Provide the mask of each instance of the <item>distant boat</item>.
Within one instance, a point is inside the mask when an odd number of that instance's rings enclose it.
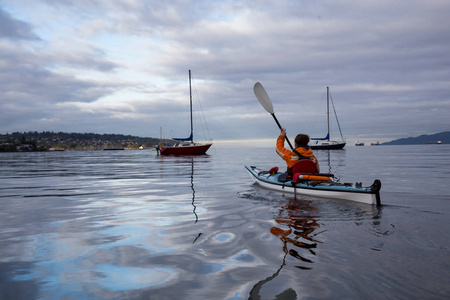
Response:
[[[330,96],[329,87],[327,87],[327,125],[328,130],[327,134],[325,138],[311,138],[309,145],[311,149],[324,150],[336,150],[343,149],[346,144],[345,140],[343,138],[342,133],[337,117],[336,112],[334,109],[334,105],[333,103],[333,108],[341,136],[342,140],[330,140],[330,135],[329,106],[329,102]]]
[[[357,141],[355,144],[355,146],[363,146],[366,145],[362,142]]]
[[[210,147],[211,147],[212,143],[194,143],[193,138],[193,128],[192,105],[192,99],[191,76],[191,70],[189,70],[189,84],[190,106],[190,118],[191,132],[189,138],[175,138],[172,140],[180,141],[180,143],[174,146],[165,146],[161,144],[159,150],[161,155],[198,155],[205,154]]]
[[[379,146],[382,144],[378,141],[375,143],[371,143],[371,146]]]
[[[425,144],[442,144],[442,141],[438,141],[436,142],[428,142]]]

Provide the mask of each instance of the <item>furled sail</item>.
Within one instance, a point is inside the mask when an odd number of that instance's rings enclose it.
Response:
[[[325,138],[311,138],[311,140],[329,140],[329,132]]]
[[[182,141],[191,141],[192,143],[193,139],[193,133],[191,132],[190,136],[187,138],[173,138],[173,140]]]

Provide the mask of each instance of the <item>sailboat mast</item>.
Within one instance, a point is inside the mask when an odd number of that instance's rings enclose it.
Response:
[[[191,70],[189,70],[189,86],[190,102],[190,115],[191,131],[191,141],[193,144],[193,125],[192,108],[192,98],[191,81]]]
[[[328,136],[328,142],[330,139],[330,131],[329,114],[329,87],[327,87],[327,119],[328,133],[327,138]]]

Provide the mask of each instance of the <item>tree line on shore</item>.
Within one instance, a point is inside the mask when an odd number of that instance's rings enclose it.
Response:
[[[33,151],[64,150],[93,150],[116,149],[145,149],[152,148],[162,142],[168,145],[175,143],[171,140],[162,140],[157,138],[130,136],[132,135],[110,134],[80,133],[52,132],[48,131],[39,132],[32,131],[27,132],[17,132],[4,134],[0,134],[0,152]]]

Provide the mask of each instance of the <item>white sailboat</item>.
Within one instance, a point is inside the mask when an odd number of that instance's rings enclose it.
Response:
[[[330,137],[330,125],[329,114],[330,116],[329,108],[329,104],[330,96],[329,87],[327,87],[327,120],[328,130],[327,134],[325,138],[311,138],[309,145],[311,149],[326,150],[336,150],[343,149],[346,144],[345,140],[343,139],[342,132],[340,128],[339,122],[337,118],[336,112],[334,109],[334,104],[333,107],[337,122],[341,136],[342,140],[331,140]]]

